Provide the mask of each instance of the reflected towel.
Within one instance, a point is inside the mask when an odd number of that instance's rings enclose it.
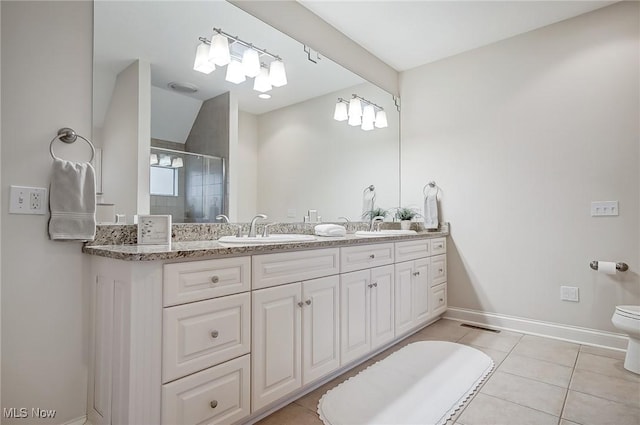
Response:
[[[54,158],[50,187],[49,204],[51,215],[49,223],[49,235],[51,240],[94,240],[96,227],[95,215],[96,207],[95,173],[91,163],[78,163]]]
[[[319,236],[342,237],[346,235],[346,228],[342,226],[334,224],[323,224],[315,226],[314,230],[315,234]]]
[[[439,222],[438,217],[438,208],[437,193],[426,195],[424,202],[424,218],[425,228],[429,230],[438,229]]]

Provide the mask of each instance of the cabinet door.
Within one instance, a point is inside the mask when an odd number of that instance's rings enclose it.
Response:
[[[395,266],[395,331],[397,337],[413,328],[412,299],[413,261],[398,263]]]
[[[350,362],[370,352],[370,343],[369,298],[370,270],[364,270],[355,272],[344,274],[340,276],[341,331],[341,365],[345,365]]]
[[[302,333],[303,337],[302,348],[302,370],[303,386],[337,369],[340,365],[339,312],[339,276],[331,276],[303,282],[302,291],[302,299],[304,303],[302,310]]]
[[[259,409],[301,387],[302,383],[301,374],[301,304],[301,283],[294,283],[277,287],[254,291],[252,295],[252,321],[253,325],[252,352],[252,412]]]
[[[415,260],[414,263],[414,271],[412,274],[413,279],[412,286],[412,295],[413,305],[412,316],[414,327],[426,322],[429,318],[430,306],[429,302],[430,288],[429,270],[430,264],[430,259],[426,258],[425,259]]]
[[[373,286],[370,292],[370,306],[371,312],[370,316],[371,326],[371,348],[372,350],[392,340],[395,336],[394,319],[394,269],[393,265],[375,268],[371,270],[371,283]]]

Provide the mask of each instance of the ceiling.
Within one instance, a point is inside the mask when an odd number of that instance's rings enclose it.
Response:
[[[617,2],[615,1],[442,1],[347,1],[297,0],[304,6],[396,70],[403,71],[448,57],[585,13]]]

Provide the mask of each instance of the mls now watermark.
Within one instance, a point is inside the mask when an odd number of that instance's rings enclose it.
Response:
[[[20,419],[33,418],[48,419],[55,418],[56,414],[56,409],[28,408],[19,408],[14,407],[10,408],[3,408],[3,418],[15,418]]]

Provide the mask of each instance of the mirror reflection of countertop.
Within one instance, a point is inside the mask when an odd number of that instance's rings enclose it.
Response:
[[[312,241],[251,245],[253,244],[229,244],[221,243],[216,240],[174,242],[170,245],[95,245],[83,247],[83,252],[87,254],[129,261],[144,261],[171,260],[220,257],[240,255],[254,255],[299,250],[372,244],[377,243],[405,241],[416,239],[444,237],[450,234],[447,228],[442,231],[425,231],[419,232],[414,235],[392,235],[373,238],[359,237],[349,233],[343,237],[328,237],[316,236],[316,240]]]

